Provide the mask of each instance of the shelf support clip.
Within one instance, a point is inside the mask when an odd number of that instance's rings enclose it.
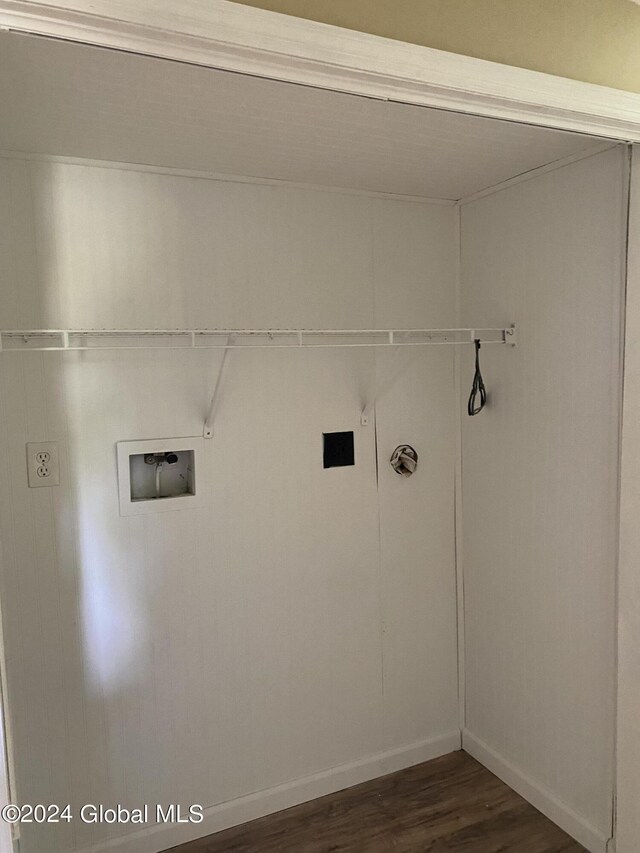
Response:
[[[505,344],[510,345],[515,347],[517,344],[517,339],[516,328],[515,324],[513,324],[504,330],[504,340]]]

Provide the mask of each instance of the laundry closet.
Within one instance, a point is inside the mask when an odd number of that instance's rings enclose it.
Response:
[[[614,830],[618,504],[624,302],[630,158],[628,145],[583,134],[376,99],[63,41],[0,33],[0,594],[4,651],[3,693],[12,800],[22,803],[202,804],[204,822],[139,827],[101,823],[20,824],[19,853],[151,853],[456,750],[468,751],[593,853],[604,853]],[[468,416],[477,357],[487,396],[481,412]]]

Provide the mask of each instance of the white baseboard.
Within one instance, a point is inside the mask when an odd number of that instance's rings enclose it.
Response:
[[[608,845],[609,837],[588,823],[585,819],[569,808],[554,795],[498,754],[488,745],[465,729],[462,734],[462,748],[469,754],[486,767],[541,812],[592,853],[606,853],[612,849]]]
[[[282,785],[261,791],[205,809],[203,822],[199,824],[185,824],[153,825],[127,835],[84,848],[76,853],[106,853],[111,850],[126,853],[161,853],[172,847],[293,806],[461,749],[461,732],[456,730],[444,735],[378,754]]]

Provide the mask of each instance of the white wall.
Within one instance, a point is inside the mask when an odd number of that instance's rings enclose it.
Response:
[[[636,853],[640,836],[640,716],[640,670],[639,666],[640,630],[640,576],[638,570],[639,527],[638,522],[640,471],[640,457],[638,453],[640,417],[640,149],[634,145],[633,153],[630,204],[628,275],[626,314],[624,394],[621,472],[621,512],[619,590],[617,774],[617,853]]]
[[[209,501],[204,509],[121,519],[118,513],[114,444],[117,440],[201,434],[220,354],[188,351],[5,354],[0,361],[0,513],[3,568],[2,593],[18,794],[24,802],[220,804],[267,789],[254,799],[212,809],[206,826],[122,844],[127,853],[163,849],[178,841],[456,747],[458,741],[453,506],[455,413],[452,353],[447,347],[402,355],[398,381],[377,407],[378,484],[374,427],[360,428],[359,413],[388,357],[364,350],[232,352],[212,441],[206,443]],[[366,327],[391,324],[441,326],[455,324],[456,212],[448,207],[334,193],[13,159],[0,161],[1,323],[2,327]],[[21,853],[68,853],[129,831],[129,827],[86,826],[77,821],[44,830],[24,826]],[[58,440],[63,458],[60,488],[29,490],[26,483],[25,441]],[[355,430],[356,467],[322,470],[322,431]],[[395,445],[412,442],[420,454],[420,470],[410,481],[399,478],[386,464]]]
[[[620,319],[623,267],[625,180],[625,151],[618,148],[513,186],[462,207],[462,277],[463,323],[496,325],[517,321],[519,345],[514,351],[487,348],[481,352],[483,372],[490,396],[488,408],[476,418],[463,417],[464,573],[466,641],[466,733],[463,743],[570,830],[590,849],[602,850],[610,833],[613,768],[615,624]],[[472,378],[472,354],[463,359],[463,380]]]

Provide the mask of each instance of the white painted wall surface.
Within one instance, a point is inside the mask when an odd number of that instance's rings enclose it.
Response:
[[[379,490],[376,481],[375,429],[359,427],[359,413],[374,384],[377,357],[368,350],[232,352],[212,441],[205,443],[210,492],[207,508],[128,518],[119,517],[114,448],[117,440],[200,434],[221,354],[189,351],[5,355],[0,361],[0,509],[3,567],[2,590],[18,792],[21,801],[89,803],[197,802],[211,807],[205,826],[130,840],[114,848],[133,853],[163,849],[179,841],[456,747],[457,719],[453,488],[455,417],[451,350],[430,348],[409,357],[391,393],[378,403]],[[455,324],[455,212],[453,208],[334,193],[79,166],[0,160],[0,239],[4,239],[0,312],[3,327],[131,327],[228,326],[361,327],[399,323],[434,326]],[[77,821],[48,830],[24,827],[21,853],[70,853],[127,833],[128,827],[86,826]],[[62,465],[60,488],[29,490],[26,485],[25,442],[59,440]],[[322,431],[355,430],[356,467],[322,470]],[[420,452],[421,469],[407,482],[385,464],[395,445],[410,441]]]
[[[619,592],[617,774],[617,853],[636,853],[640,836],[640,665],[640,577],[637,557],[639,545],[638,507],[640,502],[640,457],[638,450],[640,421],[640,149],[635,145],[633,150],[630,203],[628,275],[626,315],[624,391],[621,473],[621,511]]]
[[[466,744],[525,789],[574,832],[588,848],[602,850],[610,833],[613,771],[618,452],[620,377],[620,324],[624,242],[625,152],[618,148],[519,184],[462,207],[462,269],[463,323],[518,324],[518,347],[513,351],[483,349],[482,366],[490,397],[487,409],[473,419],[463,416],[464,576],[466,632]],[[472,380],[472,354],[465,353],[462,376]]]

